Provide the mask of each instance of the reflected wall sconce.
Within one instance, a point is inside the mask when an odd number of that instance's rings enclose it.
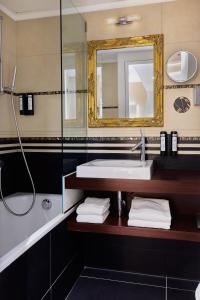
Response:
[[[137,15],[133,15],[135,16],[122,16],[118,18],[108,18],[107,20],[107,24],[111,24],[110,25],[112,24],[121,25],[128,25],[133,23],[133,22],[141,20],[141,16]]]

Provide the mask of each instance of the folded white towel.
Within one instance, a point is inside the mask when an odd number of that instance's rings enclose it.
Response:
[[[151,221],[137,220],[138,219],[130,220],[129,218],[128,222],[128,226],[140,227],[147,228],[165,229],[170,229],[170,224],[169,224],[162,222],[155,222]]]
[[[110,205],[110,204],[105,202],[105,204],[101,203],[100,204],[97,200],[97,203],[83,203],[78,206],[77,211],[76,209],[77,214],[82,215],[102,215],[109,209]]]
[[[195,298],[196,300],[200,300],[200,283],[199,283],[195,292]]]
[[[99,198],[91,197],[87,197],[84,202],[84,203],[91,204],[98,204],[96,203],[101,204],[110,204],[110,198]]]
[[[77,215],[76,221],[78,222],[85,223],[95,223],[100,224],[104,223],[104,222],[108,216],[109,215],[109,211],[106,211],[103,216],[97,215]]]
[[[129,217],[130,221],[135,219],[148,221],[153,222],[153,221],[160,222],[164,222],[168,223],[171,222],[171,215],[170,211],[169,202],[168,200],[161,199],[143,198],[135,197],[132,201],[131,209],[129,213]]]

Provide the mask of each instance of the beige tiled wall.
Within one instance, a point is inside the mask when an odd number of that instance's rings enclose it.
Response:
[[[60,22],[58,17],[50,17],[52,18],[47,18],[17,22],[17,65],[18,69],[17,78],[17,92],[33,92],[56,91],[61,89],[60,50]],[[35,96],[35,116],[18,116],[23,136],[61,136],[61,95],[42,95],[40,96]]]
[[[3,16],[3,72],[4,86],[8,86],[10,84],[12,73],[13,68],[16,63],[16,23],[0,11],[0,15]],[[0,95],[0,136],[4,137],[11,136],[15,136],[16,134],[14,128],[14,124],[12,114],[11,106],[10,97],[6,95]]]
[[[4,18],[3,28],[4,32],[3,50],[4,54],[3,60],[4,64],[4,85],[9,86],[11,78],[13,66],[17,64],[17,69],[16,92],[34,92],[55,91],[61,89],[60,56],[60,22],[59,17],[53,17],[40,19],[15,22],[8,17],[2,14]],[[17,115],[22,136],[61,136],[61,95],[54,95],[50,96],[46,95],[44,96],[35,96],[35,116],[23,116],[19,115],[19,102],[17,97],[16,100]],[[6,136],[7,137],[16,136],[16,132],[13,120],[12,109],[9,96],[0,96],[0,136]]]
[[[200,0],[175,0],[177,1],[167,3],[148,6],[144,6],[104,11],[84,14],[84,16],[88,23],[88,40],[93,40],[134,36],[163,33],[165,42],[164,51],[164,59],[165,63],[170,54],[181,49],[188,50],[194,53],[200,62],[200,19],[199,15],[200,9]],[[193,105],[193,89],[177,89],[175,90],[165,90],[164,95],[164,129],[168,131],[174,130],[178,130],[180,135],[195,136],[200,136],[200,107],[196,107],[192,105],[190,110],[184,114],[177,113],[173,107],[174,100],[180,96],[187,96]],[[97,129],[88,129],[88,136],[131,136],[138,134],[138,128],[106,128]],[[133,15],[136,14],[140,15],[142,20],[127,26],[107,25],[107,18],[114,18],[125,15]],[[145,128],[144,130],[146,135],[159,135],[161,128]],[[200,71],[189,83],[200,83]],[[175,84],[169,80],[165,73],[165,84]]]

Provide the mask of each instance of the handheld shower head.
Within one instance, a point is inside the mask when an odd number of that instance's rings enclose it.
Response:
[[[16,80],[16,76],[17,68],[18,67],[14,66],[13,73],[12,81],[11,86],[11,92],[14,92],[15,84]]]

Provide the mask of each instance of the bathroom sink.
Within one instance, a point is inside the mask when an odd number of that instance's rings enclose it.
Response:
[[[149,180],[152,176],[153,166],[153,160],[148,160],[144,162],[137,160],[126,160],[102,159],[98,159],[86,163],[79,166],[77,166],[77,177],[103,178],[137,179],[145,179]]]

